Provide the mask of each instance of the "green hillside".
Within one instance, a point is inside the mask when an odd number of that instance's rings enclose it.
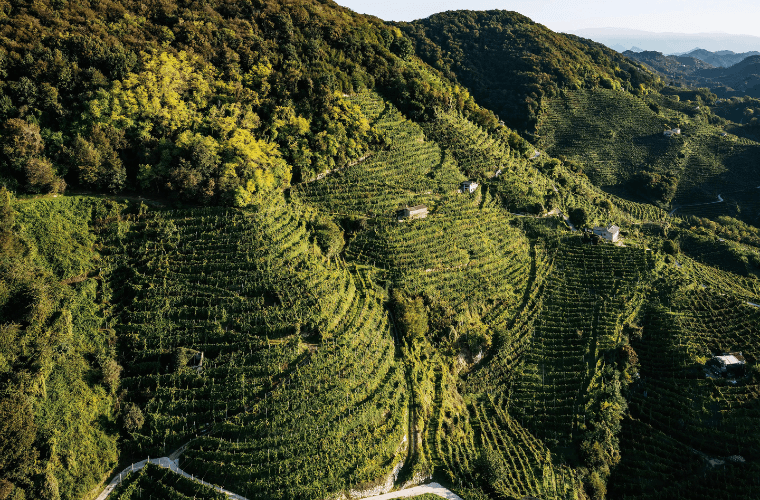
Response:
[[[754,121],[743,122],[754,101],[719,102],[707,90],[665,87],[642,67],[587,40],[556,34],[513,12],[450,12],[412,23],[387,24],[329,2],[298,1],[145,5],[126,2],[12,4],[0,20],[0,369],[0,499],[93,500],[124,468],[148,458],[171,457],[189,477],[151,465],[127,476],[108,498],[221,498],[217,486],[248,499],[356,499],[435,480],[466,500],[542,498],[549,500],[756,498],[760,442],[757,421],[760,375],[760,183]],[[744,372],[724,376],[705,369],[714,356],[741,352]],[[605,241],[592,227],[619,227],[619,241]],[[409,207],[419,208],[425,217],[404,218]],[[675,127],[682,132],[668,139],[663,130]]]
[[[454,81],[458,81],[468,89],[479,103],[494,112],[511,127],[521,131],[533,132],[545,99],[555,97],[561,90],[605,88],[620,89],[639,94],[659,85],[657,78],[641,64],[597,43],[571,35],[556,33],[518,13],[500,10],[480,11],[462,11],[445,12],[409,23],[397,23],[403,31],[414,42],[416,55]]]
[[[553,155],[564,156],[579,163],[592,183],[620,196],[649,201],[667,209],[676,209],[678,214],[714,218],[726,214],[754,224],[760,224],[756,185],[760,185],[760,175],[756,160],[759,143],[740,132],[740,128],[714,113],[709,102],[704,101],[701,96],[666,88],[662,94],[652,94],[642,98],[608,90],[565,91],[550,101],[538,125],[539,145]],[[666,137],[662,132],[677,127],[681,129],[680,136]]]

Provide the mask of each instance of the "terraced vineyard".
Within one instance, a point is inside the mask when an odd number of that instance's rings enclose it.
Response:
[[[451,158],[443,155],[437,144],[426,140],[425,135],[420,127],[407,119],[390,104],[371,94],[363,94],[350,100],[359,106],[383,139],[384,147],[376,151],[369,152],[365,160],[328,175],[325,179],[300,185],[293,192],[294,196],[331,213],[390,217],[400,206],[407,205],[430,204],[442,194],[456,191],[459,183],[465,179]]]
[[[712,353],[741,349],[753,364],[760,340],[757,281],[726,262],[712,265],[724,243],[714,238],[689,246],[688,229],[661,209],[608,194],[556,161],[528,159],[457,115],[442,114],[424,131],[374,94],[352,96],[383,139],[361,162],[297,186],[287,194],[258,195],[251,209],[134,210],[114,224],[107,242],[113,287],[125,405],[140,408],[146,422],[129,434],[131,448],[157,457],[187,442],[178,465],[189,474],[249,498],[327,498],[433,478],[465,497],[570,499],[608,489],[619,498],[698,497],[677,488],[696,481],[696,491],[728,499],[738,489],[714,485],[752,477],[758,445],[751,423],[758,417],[756,378],[753,374],[735,385],[705,378],[701,368]],[[509,212],[533,200],[566,210],[582,207],[590,224],[616,221],[633,234],[628,247],[593,243],[581,232],[570,232],[553,213],[533,216]],[[179,499],[192,487],[151,468],[122,485],[119,495],[133,495],[153,484]],[[666,257],[643,247],[662,248],[657,238],[671,222],[687,253]],[[423,219],[400,222],[393,215],[399,204],[427,203],[430,213]],[[325,218],[332,218],[341,248],[327,258],[319,232]],[[460,180],[477,177],[482,184],[473,194],[456,192]],[[504,177],[486,178],[497,161]],[[725,461],[723,468],[704,465],[713,459]],[[739,454],[746,465],[725,460]],[[514,199],[499,183],[516,189]],[[635,479],[651,466],[649,479]]]
[[[539,145],[553,155],[562,155],[581,163],[584,171],[595,185],[625,197],[666,196],[664,202],[677,209],[677,214],[714,218],[723,215],[730,215],[754,224],[760,216],[759,198],[754,190],[760,182],[756,159],[760,144],[750,139],[723,135],[723,130],[708,113],[694,112],[692,106],[661,96],[642,99],[629,94],[608,90],[566,91],[550,102],[538,125]],[[637,175],[645,171],[657,178],[676,178],[672,200],[666,195],[649,193]],[[663,131],[676,126],[682,129],[682,134],[668,138],[663,136]],[[726,203],[711,203],[717,200],[721,194]]]
[[[229,497],[208,486],[202,485],[192,480],[179,475],[165,468],[152,464],[148,464],[139,471],[133,473],[114,490],[109,497],[118,500],[128,500],[146,498],[159,498],[169,500],[202,499],[207,500],[225,500]]]
[[[620,469],[615,472],[611,485],[613,491],[628,498],[703,498],[707,495],[723,498],[754,498],[758,490],[756,460],[760,442],[756,427],[760,409],[760,387],[753,373],[732,383],[724,379],[705,378],[702,367],[711,354],[739,350],[753,364],[760,350],[760,310],[750,306],[742,298],[719,292],[711,287],[688,285],[673,273],[667,278],[676,289],[666,308],[653,308],[647,311],[642,340],[633,343],[641,361],[641,380],[635,384],[628,399],[633,419],[625,422],[622,438]],[[635,469],[647,468],[647,475],[636,475]]]
[[[448,301],[455,309],[467,301],[492,302],[493,306],[514,307],[526,284],[530,262],[528,240],[517,231],[509,227],[510,216],[502,209],[496,206],[487,194],[483,197],[463,194],[449,197],[440,203],[435,213],[426,219],[403,224],[393,223],[383,224],[357,237],[346,251],[348,258],[386,270],[387,277],[395,286],[403,289],[411,295],[426,295],[432,298]]]
[[[557,98],[551,100],[536,129],[540,137],[539,146],[553,155],[562,155],[578,160],[585,165],[584,171],[597,186],[616,186],[626,181],[645,165],[663,164],[668,165],[678,163],[678,140],[669,140],[663,136],[663,131],[670,127],[665,118],[659,116],[641,100],[627,93],[609,90],[598,89],[593,91],[565,91]]]
[[[485,180],[491,179],[490,185],[502,198],[506,205],[515,208],[526,208],[536,204],[543,204],[552,191],[553,182],[536,169],[529,158],[534,154],[533,148],[525,142],[513,145],[521,149],[513,149],[502,140],[494,137],[459,114],[448,112],[439,112],[434,121],[425,126],[426,135],[440,144],[456,160],[463,172],[471,179]]]
[[[514,410],[518,419],[543,438],[560,443],[571,443],[581,434],[594,385],[599,383],[606,353],[611,351],[620,343],[622,325],[636,313],[643,300],[638,288],[645,284],[654,262],[641,249],[624,249],[583,245],[571,240],[558,250],[551,277],[546,289],[543,309],[535,325],[535,331],[530,348],[526,353],[522,376],[514,384]],[[559,306],[571,302],[575,305],[571,310]]]
[[[198,434],[183,455],[179,466],[188,472],[248,497],[259,495],[269,498],[319,497],[370,481],[390,472],[403,457],[407,410],[403,373],[395,360],[393,340],[377,289],[343,264],[328,265],[310,254],[302,210],[271,198],[256,212],[202,210],[155,213],[122,225],[118,238],[123,250],[116,258],[131,257],[116,273],[123,278],[122,334],[132,367],[122,384],[146,413],[146,423],[135,439],[143,449],[163,451]],[[203,366],[194,368],[194,354],[203,352]]]

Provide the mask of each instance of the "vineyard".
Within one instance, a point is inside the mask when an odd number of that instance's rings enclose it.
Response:
[[[759,489],[756,463],[760,442],[756,426],[760,404],[760,391],[756,374],[752,371],[737,381],[704,377],[702,366],[712,355],[730,351],[741,351],[753,365],[760,348],[760,310],[746,304],[747,289],[739,283],[734,287],[715,279],[707,280],[704,271],[698,274],[701,283],[695,283],[672,270],[664,276],[661,288],[670,287],[673,291],[662,305],[648,308],[644,315],[643,334],[640,340],[633,343],[641,362],[641,380],[634,385],[628,398],[632,417],[624,423],[621,444],[622,460],[611,481],[611,490],[626,498],[755,498]],[[643,467],[648,471],[645,475],[637,474]]]
[[[427,140],[420,126],[410,121],[389,103],[372,94],[361,94],[349,100],[360,107],[381,139],[382,147],[368,153],[362,161],[330,174],[324,179],[302,184],[293,189],[293,196],[330,213],[339,214],[357,214],[369,216],[392,216],[400,206],[408,205],[431,204],[442,195],[456,191],[459,183],[465,179],[450,156],[443,154],[437,144]]]
[[[651,199],[678,210],[676,214],[715,218],[722,215],[730,215],[755,224],[760,214],[760,208],[756,188],[760,183],[756,160],[759,143],[748,138],[723,135],[723,129],[707,110],[695,114],[692,106],[658,95],[644,100],[625,93],[608,90],[566,91],[549,103],[538,125],[539,145],[553,155],[563,155],[581,164],[584,172],[594,184],[626,197]],[[663,131],[674,126],[682,127],[683,134],[669,138],[663,137]],[[712,203],[718,199],[720,194],[726,202]]]
[[[587,406],[602,367],[605,352],[613,350],[621,339],[621,331],[624,323],[635,314],[642,301],[639,287],[643,285],[653,264],[644,252],[638,249],[627,249],[582,245],[572,241],[563,245],[557,252],[550,283],[546,288],[543,309],[537,322],[530,348],[526,354],[521,377],[515,381],[514,404],[520,419],[531,429],[543,438],[566,444],[575,441],[583,425]],[[575,305],[570,309],[560,306],[571,302]]]
[[[372,481],[392,470],[403,458],[406,408],[403,372],[395,360],[392,333],[376,287],[341,263],[327,264],[312,252],[304,224],[308,213],[279,199],[266,199],[256,212],[234,212],[210,209],[151,213],[120,224],[113,245],[121,249],[114,259],[130,258],[113,272],[122,285],[121,333],[131,368],[121,384],[145,413],[145,425],[133,435],[140,448],[161,453],[198,435],[181,457],[180,467],[206,481],[222,485],[246,497],[287,498],[314,498]],[[202,367],[194,363],[195,353],[203,353]]]
[[[483,200],[469,195],[450,197],[438,207],[436,213],[423,220],[402,224],[385,224],[359,235],[346,250],[347,258],[380,268],[393,286],[403,289],[410,295],[425,295],[435,300],[443,300],[456,310],[466,302],[489,303],[496,307],[515,307],[518,296],[523,293],[530,265],[528,240],[509,225],[510,216],[495,205],[486,192]]]
[[[212,500],[227,500],[227,495],[216,491],[212,488],[198,483],[157,465],[148,464],[139,471],[133,473],[125,480],[111,493],[110,498],[117,500],[145,499],[166,500],[203,499]]]
[[[719,99],[709,90],[675,86],[646,67],[592,40],[552,32],[513,11],[451,11],[421,21],[388,23],[323,0],[232,2],[70,2],[39,0],[0,7],[2,74],[0,146],[0,500],[186,499],[333,500],[437,494],[458,500],[756,500],[760,498],[760,151],[757,99]]]
[[[318,499],[367,494],[433,479],[465,498],[543,498],[547,499],[608,498],[737,498],[758,488],[760,385],[755,365],[760,347],[760,289],[753,266],[754,246],[722,238],[731,230],[752,243],[755,233],[731,219],[710,233],[702,220],[673,218],[662,209],[601,191],[569,162],[530,156],[456,114],[442,112],[421,128],[375,94],[351,96],[372,125],[377,141],[359,161],[280,193],[256,194],[249,208],[148,208],[145,204],[77,201],[73,215],[27,200],[20,216],[25,237],[41,246],[33,257],[92,295],[103,295],[102,332],[113,332],[110,348],[119,361],[118,402],[125,451],[137,456],[164,456],[183,444],[177,465],[192,477],[252,499]],[[111,494],[116,498],[222,498],[217,491],[165,469],[149,466],[132,474]],[[594,243],[580,225],[573,232],[559,217],[581,209],[587,225],[617,223],[625,232],[622,244]],[[741,351],[748,362],[746,375],[735,380],[705,376],[704,365],[716,353]],[[397,221],[398,206],[423,203],[430,209],[425,219]],[[31,225],[37,209],[62,222],[58,232]],[[457,191],[465,178],[480,181],[474,193]],[[72,246],[69,255],[55,253],[63,240]],[[97,279],[86,281],[95,261],[99,267]]]
[[[626,93],[609,90],[598,89],[593,91],[566,91],[559,97],[550,102],[537,128],[540,139],[539,145],[553,155],[561,154],[581,161],[588,176],[597,186],[615,186],[623,183],[644,166],[658,164],[669,165],[677,162],[678,145],[677,140],[670,141],[663,137],[663,131],[669,127],[664,117],[660,117],[641,100]]]

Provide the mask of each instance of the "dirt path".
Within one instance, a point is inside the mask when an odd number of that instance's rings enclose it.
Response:
[[[463,500],[463,499],[451,491],[445,488],[438,483],[431,483],[393,492],[366,498],[363,500],[387,500],[397,498],[405,498],[417,496],[425,494],[432,494],[450,500]]]
[[[678,209],[686,207],[701,206],[713,204],[723,203],[724,201],[721,194],[717,195],[718,200],[713,202],[698,203],[694,204],[681,205],[671,210],[668,214],[668,216],[672,216]]]
[[[207,486],[226,495],[230,498],[236,500],[249,500],[246,498],[224,489],[222,487],[208,483],[185,472],[178,467],[177,460],[169,457],[162,457],[158,458],[148,459],[136,463],[126,468],[108,484],[101,494],[95,500],[105,500],[121,481],[126,479],[133,472],[138,471],[144,467],[148,462],[167,468],[174,472],[194,481]],[[179,453],[176,452],[171,455],[182,453],[178,449]],[[184,447],[179,449],[183,450]]]
[[[235,500],[248,500],[247,498],[227,490],[217,485],[211,484],[193,476],[180,469],[177,462],[179,456],[184,450],[185,445],[167,457],[147,459],[130,465],[117,475],[106,487],[95,500],[105,500],[122,481],[127,479],[131,473],[141,470],[148,462],[168,469],[189,479],[209,487],[228,496],[228,498]],[[428,494],[432,494],[450,500],[464,500],[438,483],[434,482],[380,495],[365,498],[365,500],[387,500],[397,498],[405,498]]]

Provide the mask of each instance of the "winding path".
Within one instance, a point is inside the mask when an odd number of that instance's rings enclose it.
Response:
[[[678,206],[670,211],[667,216],[672,216],[678,209],[686,207],[700,206],[714,204],[723,203],[724,201],[721,194],[717,195],[718,200],[713,202],[698,203],[692,204],[682,205]]]
[[[225,494],[229,498],[235,500],[248,500],[247,498],[227,490],[217,485],[211,484],[193,476],[180,469],[178,465],[179,455],[184,452],[185,444],[169,456],[142,460],[127,467],[117,475],[111,481],[95,500],[105,500],[115,488],[133,472],[138,471],[150,463],[169,469],[173,472]],[[433,494],[448,500],[464,500],[457,495],[436,482],[426,484],[388,493],[365,498],[364,500],[387,500],[397,498],[406,498],[426,494]]]
[[[230,498],[236,500],[248,500],[247,498],[224,489],[221,487],[208,483],[185,472],[178,467],[177,460],[169,457],[162,457],[153,459],[147,459],[134,464],[126,468],[114,478],[95,500],[105,500],[121,481],[126,479],[132,471],[137,471],[143,468],[148,462],[169,469],[174,472],[194,481],[212,488],[226,495]]]
[[[463,499],[451,491],[447,489],[438,483],[434,482],[384,494],[371,497],[367,497],[363,500],[387,500],[397,498],[405,498],[427,494],[432,494],[450,500],[463,500]]]

